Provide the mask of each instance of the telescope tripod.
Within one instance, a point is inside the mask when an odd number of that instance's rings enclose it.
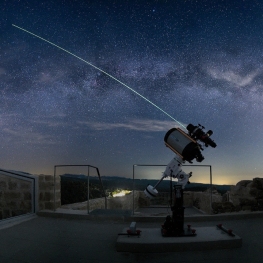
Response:
[[[191,229],[191,225],[188,225],[187,228],[184,228],[184,211],[185,207],[183,205],[183,192],[182,185],[178,184],[177,184],[173,186],[173,205],[171,206],[172,216],[168,215],[162,227],[161,231],[163,236],[166,237],[178,237],[191,236],[195,236],[196,234],[196,230],[195,229]]]

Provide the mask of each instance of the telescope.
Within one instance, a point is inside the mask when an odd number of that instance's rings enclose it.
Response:
[[[173,198],[173,204],[171,205],[172,217],[168,214],[161,230],[163,236],[181,236],[179,237],[188,236],[195,236],[196,234],[194,229],[188,228],[187,231],[184,227],[184,209],[183,194],[185,186],[190,183],[188,179],[192,176],[192,172],[187,174],[181,169],[186,160],[191,164],[194,159],[198,162],[202,162],[204,158],[201,152],[204,150],[202,146],[215,148],[218,145],[209,137],[213,134],[213,130],[204,131],[205,127],[199,124],[197,125],[189,124],[186,128],[188,132],[187,133],[179,128],[172,128],[166,133],[164,139],[165,145],[175,153],[175,157],[169,162],[160,180],[154,186],[148,185],[144,191],[146,196],[151,199],[155,198],[158,194],[157,187],[165,178],[170,177],[170,188],[171,204]],[[173,178],[178,180],[177,184],[174,185],[172,191],[172,180]]]
[[[204,127],[198,123],[198,126],[194,126],[193,124],[189,124],[186,129],[188,130],[188,134],[179,128],[173,128],[168,131],[164,137],[165,145],[169,148],[184,160],[192,164],[192,160],[196,159],[197,162],[203,162],[204,158],[201,152],[204,150],[201,143],[203,143],[206,147],[210,146],[214,148],[217,146],[216,144],[210,137],[213,133],[212,129],[204,133]]]

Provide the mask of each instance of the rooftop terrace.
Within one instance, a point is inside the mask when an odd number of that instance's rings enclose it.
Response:
[[[226,263],[231,262],[262,262],[263,241],[261,242],[263,230],[262,220],[263,216],[263,212],[231,214],[208,216],[203,216],[189,215],[185,217],[185,224],[191,224],[193,227],[214,226],[218,223],[222,223],[228,227],[233,229],[243,240],[243,244],[241,248],[198,251],[179,252],[165,253],[139,253],[117,252],[115,247],[118,233],[122,231],[123,228],[128,227],[130,222],[139,219],[132,216],[124,217],[115,213],[115,216],[111,215],[106,216],[102,215],[98,217],[90,215],[81,215],[79,211],[75,211],[70,217],[69,213],[47,211],[41,213],[41,216],[36,216],[27,221],[0,230],[1,237],[0,244],[1,248],[0,253],[0,262],[10,263],[27,262],[72,262],[76,263],[85,262],[111,262],[121,263],[125,262],[129,263],[134,262],[160,262],[164,263],[173,262],[222,262]],[[137,223],[137,228],[154,228],[159,227],[163,217],[142,217]]]
[[[242,248],[204,250],[200,251],[194,248],[189,251],[158,253],[154,251],[146,253],[117,252],[116,247],[117,237],[125,228],[129,228],[130,223],[136,221],[138,229],[160,228],[167,214],[171,213],[170,208],[154,206],[134,208],[134,196],[131,195],[124,200],[125,204],[130,203],[130,208],[115,209],[108,204],[107,209],[92,209],[92,203],[89,204],[90,212],[85,203],[84,210],[72,209],[65,209],[58,205],[60,200],[59,186],[55,195],[54,189],[58,182],[54,184],[52,176],[32,176],[28,174],[2,170],[1,197],[2,206],[0,225],[1,245],[0,256],[0,262],[31,262],[131,262],[160,262],[164,263],[173,262],[250,262],[262,262],[263,243],[261,241],[263,230],[262,220],[263,216],[263,211],[245,211],[217,214],[206,214],[193,207],[186,207],[185,212],[185,224],[190,224],[193,228],[204,227],[215,227],[220,223],[231,229],[242,238]],[[55,196],[57,203],[53,201]]]

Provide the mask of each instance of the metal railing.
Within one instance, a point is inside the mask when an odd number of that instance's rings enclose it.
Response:
[[[89,187],[90,173],[90,168],[92,168],[96,170],[99,181],[102,188],[102,191],[104,195],[105,199],[105,209],[107,209],[107,199],[106,195],[102,182],[100,174],[98,167],[97,167],[90,165],[55,165],[54,168],[54,211],[56,211],[56,172],[57,168],[68,167],[86,167],[88,168],[87,175],[87,211],[88,215],[90,210],[90,205],[89,200],[90,200],[89,196],[90,191]]]
[[[135,167],[165,167],[168,165],[160,165],[142,164],[134,164],[133,167],[133,216],[135,213],[135,199],[134,194],[135,188],[134,190],[135,171]],[[184,165],[182,166],[194,167],[192,166],[199,167],[209,167],[210,175],[210,206],[211,212],[212,210],[212,200],[213,202],[212,192],[213,188],[212,183],[212,166],[210,165]]]

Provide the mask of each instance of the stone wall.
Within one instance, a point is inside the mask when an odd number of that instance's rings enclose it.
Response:
[[[236,186],[232,186],[230,191],[223,196],[213,191],[212,198],[212,211],[211,208],[211,198],[210,189],[206,192],[198,192],[184,191],[184,206],[189,208],[193,206],[209,214],[214,213],[237,212],[241,210],[258,211],[263,211],[263,178],[255,178],[252,180],[244,180],[237,183]],[[0,174],[0,219],[4,219],[32,212],[32,182],[18,179]],[[51,175],[38,175],[38,192],[39,210],[47,209],[54,210],[54,177]],[[134,191],[134,200],[135,210],[140,207],[145,207],[153,205],[166,205],[169,198],[169,193],[161,193],[155,200],[147,199],[142,191]],[[132,193],[122,197],[107,198],[107,209],[113,209],[133,210],[133,195]],[[105,209],[105,198],[98,198],[89,200],[89,207],[90,211],[96,209]],[[61,207],[60,176],[56,181],[56,208]],[[65,208],[87,210],[87,202],[62,206]]]
[[[129,194],[124,196],[116,197],[112,197],[107,199],[108,203],[107,208],[110,209],[116,209],[129,210],[133,210],[133,194],[132,192]],[[139,198],[141,203],[142,199],[142,195],[140,191],[134,191],[134,199],[135,209],[137,209],[139,204]]]
[[[255,178],[252,180],[243,180],[239,182],[234,186],[231,187],[231,190],[224,195],[222,202],[213,203],[213,212],[216,213],[232,212],[245,211],[263,211],[263,178]]]
[[[124,196],[118,197],[108,197],[107,200],[107,209],[116,209],[129,210],[133,210],[133,194],[132,192],[129,194]],[[149,201],[145,196],[143,192],[139,191],[135,191],[134,194],[134,199],[135,209],[136,209],[141,206],[145,206],[149,205]],[[94,199],[90,199],[89,202],[89,208],[90,210],[99,209],[105,209],[105,198],[98,198]],[[82,210],[87,210],[87,201],[84,202],[71,204],[63,205],[64,206],[60,206],[65,209]]]
[[[263,210],[263,178],[255,178],[252,180],[243,180],[239,182],[234,186],[232,187],[229,193],[229,201],[232,202],[235,207],[239,207],[242,210],[253,210],[251,211]]]
[[[192,198],[193,202],[193,206],[202,211],[208,214],[209,214],[213,213],[212,208],[213,203],[222,202],[222,196],[219,194],[212,193],[212,205],[211,202],[211,194],[208,192],[192,192],[193,196]]]
[[[106,209],[105,204],[105,197],[101,198],[98,198],[89,200],[89,210],[100,209]],[[86,206],[85,210],[86,208],[87,210],[87,202],[85,202]]]
[[[194,198],[193,194],[194,196],[194,192],[190,191],[184,191],[184,206],[187,207],[192,207],[194,204],[194,199],[192,198]]]
[[[13,177],[8,175],[2,174],[0,174],[0,219],[5,219],[11,217],[29,213],[33,212],[33,202],[32,198],[34,198],[32,195],[33,188],[32,181],[23,180],[15,177],[15,172]],[[50,175],[42,175],[34,176],[39,178],[35,181],[39,183],[36,186],[37,199],[36,202],[37,206],[36,209],[43,210],[43,209],[54,210],[54,176]],[[57,209],[61,204],[60,177],[57,175],[56,186],[56,200],[55,205]],[[19,174],[16,175],[19,176]]]
[[[89,209],[90,211],[96,209],[105,209],[105,199],[104,197],[102,198],[90,199],[89,202]],[[63,205],[60,207],[64,209],[81,210],[87,210],[87,201],[85,201],[83,202],[76,203]]]
[[[212,213],[211,204],[211,196],[210,189],[208,189],[208,190],[204,192],[200,192],[186,191],[184,193],[184,206],[187,207],[193,207],[193,206],[202,211],[209,214]],[[170,193],[166,192],[167,193],[159,193],[157,197],[153,199],[151,199],[147,198],[143,192],[139,192],[140,194],[138,200],[138,204],[136,203],[137,208],[138,207],[145,207],[153,205],[158,205],[162,206],[163,205],[167,206],[169,203],[170,197]],[[222,202],[222,197],[217,191],[213,190],[212,195],[212,202]]]
[[[184,194],[184,207],[190,207],[194,206],[199,209],[206,213],[211,214],[211,196],[209,192],[191,192],[186,191]],[[133,210],[133,194],[131,193],[121,197],[107,197],[107,209],[116,209],[129,210]],[[147,197],[145,195],[143,191],[134,191],[134,208],[135,210],[141,207],[147,207],[152,205],[151,200]],[[98,198],[89,200],[89,207],[90,211],[96,209],[105,209],[105,198]],[[87,202],[80,202],[82,203],[77,203],[65,205],[61,207],[67,209],[80,210],[87,210]],[[163,197],[158,199],[157,205],[167,205],[168,196],[169,198],[169,193],[160,195]],[[212,198],[213,202],[221,202],[223,197],[219,194],[213,193]]]
[[[236,212],[241,210],[258,211],[263,211],[263,178],[255,178],[252,180],[243,180],[237,183],[236,186],[232,186],[230,191],[221,197],[214,188],[212,192],[212,207],[211,204],[211,196],[210,189],[204,192],[198,192],[184,191],[184,206],[189,208],[193,206],[207,213],[213,213]],[[0,219],[3,219],[32,212],[33,210],[32,182],[5,175],[4,173],[0,175]],[[153,205],[167,205],[170,198],[168,193],[160,193],[158,197],[152,200],[148,199],[142,191],[134,191],[134,197],[132,193],[122,197],[107,197],[107,209],[114,209],[133,210],[133,196],[134,198],[134,209],[141,207],[145,207]],[[56,201],[54,204],[54,175],[40,175],[34,177],[38,177],[36,188],[37,188],[38,204],[37,209],[41,210],[45,209],[50,210],[61,207],[61,194],[60,177],[57,175],[55,188],[56,190]],[[100,209],[105,209],[105,198],[98,198],[89,200],[89,210]],[[87,202],[68,205],[63,207],[71,209],[87,209]]]
[[[56,197],[55,208],[54,206],[54,176],[50,175],[44,175],[42,174],[38,176],[39,178],[38,183],[39,181],[39,210],[47,209],[48,210],[53,210],[60,207],[61,205],[61,197],[60,182],[60,178],[61,177],[57,176],[56,181]]]
[[[32,212],[32,196],[31,191],[32,187],[32,183],[29,181],[22,180],[8,176],[4,175],[0,175],[0,219],[4,219]]]

